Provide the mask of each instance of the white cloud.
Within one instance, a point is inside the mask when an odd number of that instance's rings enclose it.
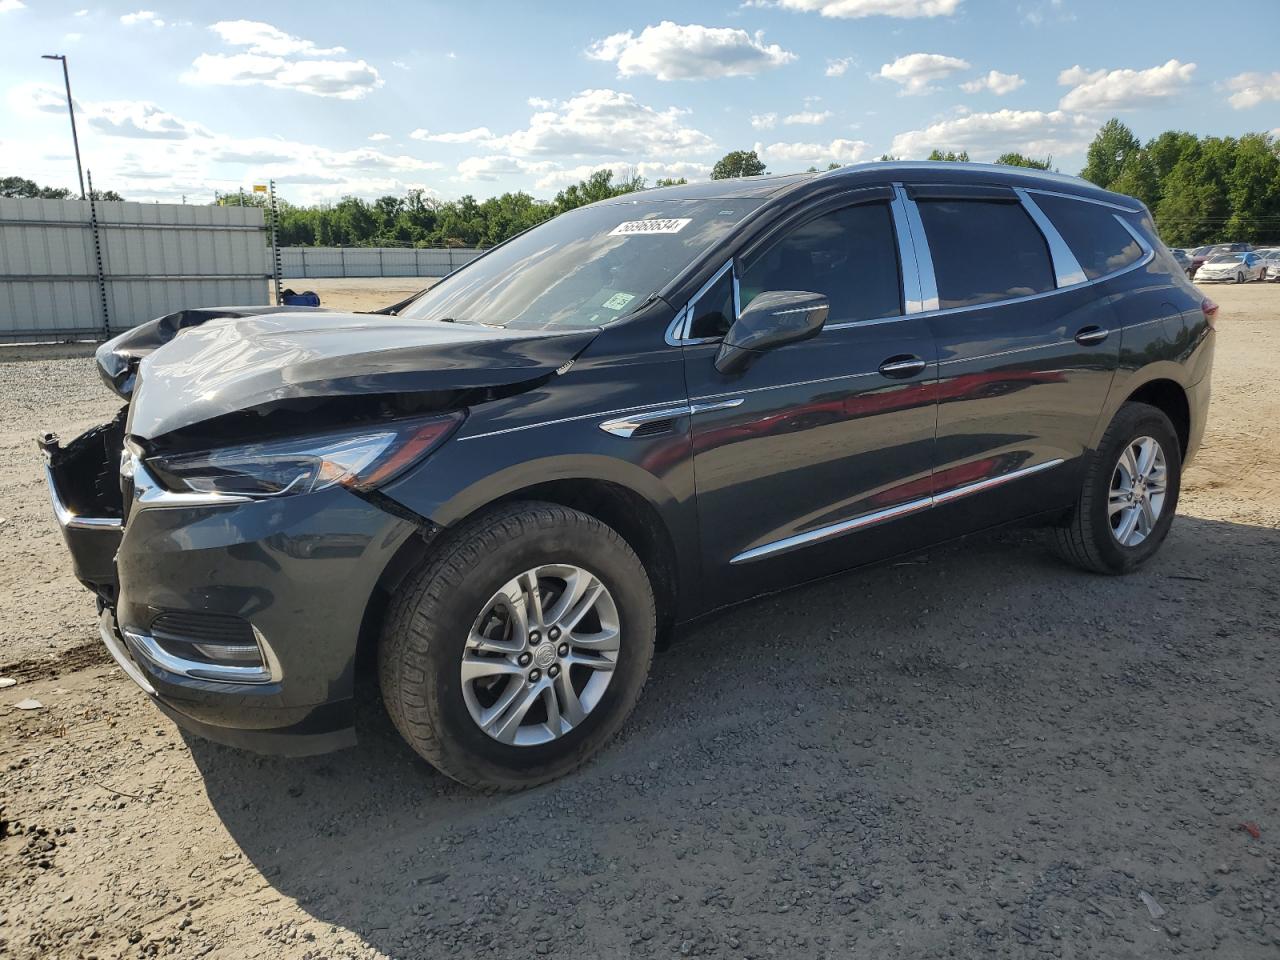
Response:
[[[985,90],[998,95],[1005,95],[1023,86],[1026,82],[1017,74],[1008,74],[993,69],[987,74],[974,80],[960,84],[963,90],[970,93],[977,93]]]
[[[489,141],[495,139],[488,127],[478,127],[467,131],[432,134],[424,128],[419,128],[410,133],[410,138],[417,140],[453,144],[475,143]]]
[[[678,108],[657,109],[640,103],[630,94],[607,89],[588,89],[547,110],[541,110],[533,114],[526,128],[493,139],[495,149],[517,156],[627,157],[659,155],[681,157],[710,150],[715,144],[706,134],[685,124],[686,111]]]
[[[208,27],[230,46],[246,46],[251,53],[283,57],[302,55],[313,57],[330,56],[345,53],[345,47],[320,48],[311,41],[291,35],[265,22],[245,20],[217,21]]]
[[[1196,68],[1196,63],[1183,63],[1176,59],[1171,59],[1163,65],[1143,70],[1125,69],[1089,71],[1078,65],[1061,72],[1058,79],[1059,84],[1073,86],[1061,100],[1059,106],[1064,110],[1112,111],[1159,104],[1170,100],[1184,91]]]
[[[375,132],[367,138],[370,141],[379,142],[391,139],[390,135],[384,132]]]
[[[777,114],[772,112],[758,115],[752,115],[750,118],[750,123],[753,128],[758,130],[771,129],[776,126],[778,118]]]
[[[120,23],[126,26],[142,24],[148,24],[157,27],[163,27],[166,23],[154,11],[146,10],[141,10],[122,15],[119,19]]]
[[[1067,154],[1084,149],[1096,131],[1096,122],[1087,116],[1061,111],[1020,111],[1006,109],[988,113],[967,113],[957,117],[936,122],[922,129],[909,131],[894,136],[889,153],[907,158],[923,158],[933,149],[969,151],[977,159],[994,157],[1006,151],[1018,151],[1032,155]]]
[[[761,30],[753,35],[742,29],[708,27],[696,24],[684,25],[664,20],[656,26],[648,26],[637,36],[631,31],[617,33],[594,42],[586,52],[593,59],[616,63],[619,77],[645,75],[664,80],[699,79],[713,77],[753,75],[795,61],[796,55],[777,44],[766,44]]]
[[[658,179],[684,179],[694,181],[707,178],[712,168],[709,164],[685,162],[668,163],[657,161],[634,164],[610,164],[580,165],[572,167],[552,169],[542,174],[535,182],[535,188],[541,190],[556,190],[585,179],[603,167],[613,171],[615,181],[630,179],[634,176],[641,176],[651,184]]]
[[[206,137],[210,132],[201,125],[184,120],[147,101],[120,101],[90,102],[85,108],[89,125],[97,131],[113,136],[157,139],[182,140],[192,137]]]
[[[832,162],[844,164],[856,162],[864,155],[869,145],[862,141],[836,139],[827,144],[795,142],[779,142],[767,145],[756,143],[754,149],[758,156],[772,167],[783,167],[778,172],[792,172],[812,166],[823,167]]]
[[[1226,82],[1227,88],[1233,91],[1229,99],[1232,106],[1236,109],[1247,109],[1266,101],[1280,100],[1280,72],[1264,73],[1256,72],[1238,74]]]
[[[832,117],[832,111],[801,111],[787,116],[783,119],[783,123],[787,125],[819,125],[824,123]]]
[[[0,14],[14,12],[25,7],[25,3],[20,0],[0,0]]]
[[[943,80],[955,72],[970,69],[970,64],[963,59],[938,54],[914,53],[900,57],[891,63],[882,65],[878,75],[901,85],[903,95],[920,95],[934,92],[937,88],[933,85],[935,81]]]
[[[361,99],[384,82],[376,69],[363,60],[313,59],[346,52],[342,47],[320,48],[311,41],[296,37],[260,21],[237,20],[216,22],[210,28],[230,45],[247,47],[248,51],[230,54],[208,53],[199,55],[182,78],[186,82],[203,85],[260,85],[338,99]]]
[[[830,77],[839,77],[845,75],[849,68],[856,63],[855,58],[851,57],[841,57],[843,58],[828,59],[826,68],[824,72],[825,76]]]
[[[291,186],[287,195],[292,202],[310,203],[333,201],[350,194],[368,198],[420,188],[432,191],[443,164],[369,148],[338,150],[311,143],[267,137],[242,138],[206,129],[203,125],[168,113],[161,106],[143,101],[77,101],[78,114],[86,120],[81,129],[81,143],[88,146],[99,186],[117,190],[130,199],[176,201],[184,194],[203,202],[211,200],[215,188],[225,193],[269,178]],[[19,115],[32,118],[20,141],[6,141],[0,150],[13,173],[48,182],[75,176],[65,128],[66,104],[60,85],[19,84],[6,91],[7,104]]]
[[[542,110],[551,109],[554,105],[554,101],[550,99],[539,97],[528,97],[527,104],[531,107]]]
[[[291,61],[282,58],[243,53],[239,54],[200,54],[183,77],[185,81],[199,85],[260,85],[338,99],[359,99],[384,84],[377,70],[364,61],[305,60]]]
[[[785,9],[806,12],[819,12],[823,17],[852,19],[876,16],[883,16],[895,18],[913,18],[949,16],[955,13],[961,5],[962,0],[777,0],[777,5]]]
[[[405,62],[397,60],[391,60],[391,66],[398,69],[408,71],[410,68]]]
[[[83,17],[88,15],[90,11],[86,7],[85,9],[81,9],[74,12],[74,16],[79,17]]]

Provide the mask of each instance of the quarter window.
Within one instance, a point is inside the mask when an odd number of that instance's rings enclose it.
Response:
[[[1075,256],[1088,279],[1092,280],[1120,270],[1138,261],[1142,256],[1142,250],[1134,238],[1118,221],[1111,211],[1096,204],[1057,197],[1037,194],[1033,196],[1034,201],[1051,221]]]
[[[694,304],[689,336],[694,339],[721,337],[726,334],[736,315],[734,298],[732,270],[728,270],[708,289],[700,296]]]
[[[841,209],[806,222],[788,232],[745,265],[741,275],[740,288],[743,309],[756,296],[764,292],[790,290],[818,293],[830,298],[830,322],[894,317],[903,314],[901,278],[892,216],[887,203],[866,203]]]
[[[1054,272],[1046,240],[1019,202],[920,199],[918,206],[931,253],[941,308],[954,308],[1031,295],[1055,289]]]

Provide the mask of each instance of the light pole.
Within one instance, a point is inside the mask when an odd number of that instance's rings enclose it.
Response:
[[[81,200],[86,199],[85,185],[79,150],[73,102],[71,92],[67,62],[65,55],[42,55],[42,59],[57,60],[61,61],[62,66],[73,139],[81,196]]]

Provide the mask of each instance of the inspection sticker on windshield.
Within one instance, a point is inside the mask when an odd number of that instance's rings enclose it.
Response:
[[[601,306],[614,311],[619,311],[626,307],[628,303],[635,299],[634,295],[623,293],[616,293],[604,302]]]
[[[653,234],[674,234],[679,232],[692,221],[688,218],[679,218],[677,219],[654,219],[627,221],[621,223],[611,231],[609,235]]]

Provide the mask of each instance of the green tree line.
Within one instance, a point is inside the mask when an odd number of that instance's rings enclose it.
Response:
[[[1237,137],[1200,137],[1184,131],[1167,131],[1143,143],[1122,122],[1113,118],[1102,127],[1088,149],[1086,166],[1079,175],[1105,188],[1139,198],[1152,210],[1162,237],[1173,247],[1225,241],[1249,241],[1257,244],[1280,243],[1280,145],[1272,135],[1254,132]],[[481,200],[469,195],[453,200],[439,200],[419,189],[370,201],[350,196],[332,204],[300,205],[280,201],[279,240],[285,246],[491,246],[562,212],[592,202],[643,189],[648,185],[643,177],[616,179],[612,171],[604,168],[560,191],[552,200],[540,200],[524,192],[510,192]],[[722,157],[713,167],[712,180],[768,173],[756,151],[735,150]],[[68,189],[44,187],[19,177],[0,178],[0,196],[70,196]],[[1008,152],[995,160],[1000,164],[1053,170],[1053,157],[1039,158]],[[934,149],[928,160],[968,162],[968,152]],[[266,203],[262,194],[219,196],[218,204]],[[681,181],[658,180],[655,186],[668,186]],[[107,190],[101,199],[120,199]]]

